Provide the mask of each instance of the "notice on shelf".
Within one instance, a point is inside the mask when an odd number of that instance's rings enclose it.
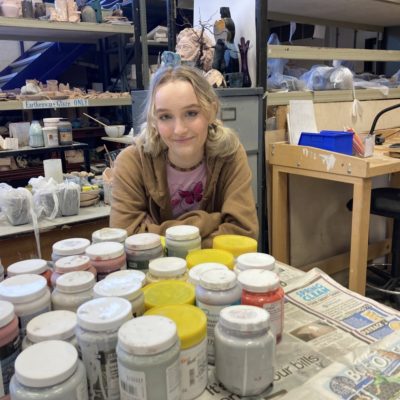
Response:
[[[22,101],[22,109],[37,109],[58,108],[63,108],[84,107],[89,106],[89,99],[66,99],[62,100],[38,100]]]

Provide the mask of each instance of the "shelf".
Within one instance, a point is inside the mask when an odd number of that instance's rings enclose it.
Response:
[[[0,17],[0,35],[2,40],[18,40],[23,41],[27,39],[34,41],[47,41],[51,40],[59,42],[93,43],[100,39],[120,34],[133,35],[134,30],[132,25],[115,25],[103,23],[102,24],[82,22],[77,23],[61,22],[53,22],[34,19],[14,18]]]
[[[315,103],[338,102],[353,101],[353,90],[327,90],[325,91],[317,91],[313,92],[311,91],[279,92],[268,92],[266,95],[268,106],[284,105],[288,105],[290,100],[311,100]],[[356,90],[356,99],[361,100],[380,100],[400,98],[400,88],[390,89],[388,94],[386,97],[381,91],[374,89],[362,89]]]
[[[36,107],[30,107],[28,108],[24,107],[23,101],[17,100],[4,101],[0,101],[0,111],[18,110],[29,109],[41,109],[64,108],[96,107],[117,106],[129,106],[132,104],[132,100],[130,96],[120,98],[100,99],[76,99],[58,100],[54,100],[50,101],[44,100],[34,101],[39,105]],[[69,102],[66,100],[73,100],[74,105],[65,105]]]
[[[123,144],[128,145],[132,144],[134,141],[134,136],[128,135],[124,135],[124,136],[117,138],[105,136],[101,137],[102,140],[111,142]]]
[[[47,147],[41,147],[33,148],[28,146],[22,147],[17,150],[0,150],[0,157],[12,157],[17,156],[23,154],[28,154],[32,155],[39,154],[47,154],[53,152],[63,152],[69,150],[86,149],[88,144],[84,143],[75,142],[70,145],[62,145]]]
[[[360,61],[377,61],[384,62],[393,61],[397,62],[400,61],[400,51],[388,50],[373,50],[363,49],[341,48],[328,48],[320,47],[300,46],[278,45],[268,45],[267,50],[267,58],[279,58],[295,60],[337,60]]]

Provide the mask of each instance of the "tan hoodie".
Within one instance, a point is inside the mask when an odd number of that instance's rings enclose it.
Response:
[[[213,158],[206,157],[207,182],[199,210],[187,212],[177,218],[173,218],[167,178],[165,158],[163,154],[155,158],[144,151],[141,146],[132,145],[122,151],[117,158],[113,172],[112,203],[110,218],[110,227],[125,228],[129,235],[145,232],[149,232],[165,235],[165,230],[172,226],[186,224],[198,226],[203,240],[202,248],[212,247],[212,238],[217,235],[226,234],[236,234],[258,239],[258,224],[255,204],[251,186],[252,175],[248,163],[246,152],[241,144],[235,155],[223,158],[219,157]]]

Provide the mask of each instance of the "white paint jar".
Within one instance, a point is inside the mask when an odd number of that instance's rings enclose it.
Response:
[[[115,228],[103,228],[98,230],[97,230],[92,233],[92,243],[96,243],[108,241],[112,241],[122,243],[124,243],[127,237],[127,232],[125,229]]]
[[[189,225],[180,225],[178,226],[171,227],[166,230],[166,250],[168,256],[184,258],[185,259],[189,251],[201,249],[201,238],[199,229],[195,226]]]
[[[52,272],[46,260],[42,259],[26,259],[28,260],[23,260],[12,264],[7,267],[7,277],[10,277],[23,274],[35,274],[43,276],[47,281],[50,288],[52,282],[50,281]]]
[[[175,279],[173,280],[187,281],[188,277],[186,260],[176,257],[164,257],[156,259],[149,261],[149,269],[146,275],[147,282],[152,283],[164,280]]]
[[[19,317],[20,327],[20,333],[21,337],[25,336],[26,324],[37,315],[50,311],[51,307],[50,294],[46,279],[40,275],[30,274],[25,274],[12,277],[0,282],[0,299],[11,302],[14,306],[15,314]]]
[[[131,279],[133,281],[139,281],[142,285],[142,287],[146,285],[147,281],[146,280],[146,275],[144,272],[137,270],[128,269],[124,270],[116,271],[114,272],[109,274],[104,278],[107,279],[114,277],[123,277]]]
[[[244,253],[237,257],[236,264],[234,268],[235,273],[238,275],[239,273],[249,269],[259,269],[273,271],[275,270],[275,258],[271,255],[264,253],[254,252],[252,253]]]
[[[75,271],[64,274],[57,279],[55,288],[51,295],[52,306],[54,310],[66,310],[76,312],[80,305],[94,298],[93,292],[93,288],[95,284],[95,278],[92,272],[86,271]]]
[[[77,323],[76,313],[64,310],[60,310],[56,311],[51,311],[37,316],[28,323],[26,329],[26,336],[23,341],[22,348],[24,350],[28,347],[40,342],[48,340],[60,340],[68,342],[74,346],[78,351],[78,343],[75,334],[75,330]]]
[[[196,288],[196,305],[206,313],[207,317],[208,356],[208,362],[212,365],[214,362],[214,328],[219,318],[220,311],[224,308],[231,305],[240,304],[241,293],[241,289],[237,281],[236,274],[230,270],[218,269],[204,272],[200,277],[200,281]]]
[[[181,382],[182,388],[182,400],[192,400],[198,397],[205,389],[207,385],[208,374],[207,367],[207,318],[204,312],[197,307],[190,305],[172,305],[160,307],[156,307],[146,312],[146,315],[160,315],[169,318],[175,322],[180,343],[181,350],[180,357]]]
[[[176,326],[171,319],[160,316],[143,316],[127,322],[121,327],[118,333],[118,344],[117,348],[118,362],[118,369],[120,384],[121,400],[141,399],[146,400],[181,400],[181,380],[179,359],[180,349]]]
[[[267,389],[273,383],[275,358],[275,338],[270,329],[269,313],[259,307],[242,305],[224,308],[221,312],[219,320],[215,328],[215,366],[216,378],[231,392],[240,396],[253,396],[258,395]]]
[[[127,256],[127,260],[128,268],[131,269],[148,270],[149,261],[163,256],[163,250],[160,235],[152,233],[142,233],[129,236],[125,241],[125,249]]]
[[[90,240],[83,238],[71,238],[55,242],[52,247],[52,259],[55,263],[59,258],[68,256],[77,255],[81,255],[85,253],[85,249],[90,245]]]
[[[11,381],[10,387],[11,399],[16,400],[40,399],[53,400],[88,400],[88,395],[85,369],[82,363],[78,358],[78,353],[74,346],[67,342],[55,340],[51,340],[35,344],[23,351],[17,358],[15,364],[15,374]]]
[[[141,290],[142,286],[140,282],[127,277],[122,276],[116,277],[114,276],[96,283],[93,289],[94,295],[95,298],[104,297],[119,297],[128,300],[132,306],[132,313],[134,317],[143,315],[145,311],[144,299],[144,295]]]
[[[223,264],[211,262],[207,262],[209,263],[205,263],[199,264],[191,268],[188,273],[188,282],[192,283],[195,286],[199,284],[200,280],[200,276],[205,272],[211,270],[228,270],[227,266]]]
[[[79,307],[77,312],[78,324],[76,331],[78,341],[82,354],[82,358],[88,374],[89,393],[90,399],[109,400],[119,400],[120,398],[116,349],[118,338],[118,330],[122,324],[132,318],[131,303],[125,299],[113,297],[107,298],[99,298],[91,300],[83,304]]]

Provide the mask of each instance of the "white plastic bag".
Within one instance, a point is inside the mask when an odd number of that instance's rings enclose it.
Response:
[[[33,221],[34,213],[32,195],[28,189],[22,188],[14,188],[4,183],[0,183],[0,206],[2,215],[8,220],[10,224],[15,226],[27,224]]]
[[[58,183],[52,178],[48,179],[41,176],[37,178],[30,178],[29,183],[32,187],[33,196],[33,200],[35,211],[39,218],[44,217],[48,218],[52,220],[57,217],[61,217],[61,212],[59,204],[59,194]]]

